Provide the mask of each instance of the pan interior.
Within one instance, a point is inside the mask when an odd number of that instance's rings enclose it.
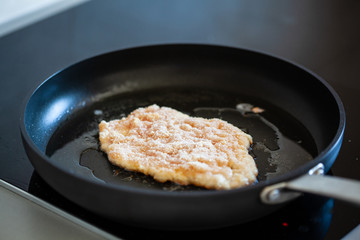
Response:
[[[155,104],[174,108],[192,116],[210,118],[219,118],[225,120],[253,136],[254,143],[250,151],[255,160],[259,170],[258,181],[263,181],[278,176],[295,169],[307,162],[317,155],[317,146],[310,132],[292,115],[262,99],[213,89],[176,87],[164,87],[118,94],[98,100],[80,108],[60,125],[48,142],[46,149],[46,153],[51,160],[59,163],[71,172],[82,175],[93,181],[101,181],[114,184],[126,185],[139,188],[150,188],[168,191],[196,191],[205,189],[193,186],[181,186],[172,182],[160,183],[156,182],[152,177],[139,173],[131,172],[112,165],[108,161],[106,155],[99,149],[98,130],[98,125],[101,120],[107,121],[124,117],[137,108]],[[251,107],[258,107],[265,110],[259,114],[251,111]]]

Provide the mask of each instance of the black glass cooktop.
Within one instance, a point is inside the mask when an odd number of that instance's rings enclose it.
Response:
[[[73,214],[88,222],[93,224],[117,236],[127,239],[135,239],[139,238],[146,239],[169,239],[170,235],[172,239],[193,239],[201,237],[204,238],[221,238],[228,239],[237,236],[250,236],[254,239],[266,238],[271,239],[323,239],[329,230],[333,218],[334,200],[326,198],[306,195],[301,197],[295,201],[276,212],[265,217],[239,225],[218,229],[198,231],[169,231],[163,230],[145,229],[114,222],[92,213],[74,204],[57,193],[35,172],[34,172],[31,178],[28,192]]]
[[[120,237],[128,239],[143,238],[154,238],[158,239],[200,237],[225,237],[252,236],[256,239],[260,238],[279,239],[340,239],[360,223],[360,208],[352,205],[326,198],[305,195],[276,212],[263,218],[243,224],[221,229],[191,232],[157,231],[116,223],[95,215],[74,204],[55,192],[34,170],[25,153],[20,139],[19,124],[20,110],[26,95],[50,75],[59,70],[80,60],[102,53],[134,46],[164,43],[199,43],[216,44],[260,50],[298,63],[312,70],[331,84],[341,97],[347,113],[346,129],[343,144],[339,155],[331,170],[332,175],[360,180],[360,141],[359,130],[360,114],[358,110],[360,99],[360,70],[358,66],[360,61],[360,34],[356,25],[360,20],[360,2],[324,1],[294,1],[283,3],[276,1],[226,1],[220,5],[217,1],[109,1],[90,1],[89,2],[0,38],[0,111],[2,115],[0,125],[0,178],[95,225]]]

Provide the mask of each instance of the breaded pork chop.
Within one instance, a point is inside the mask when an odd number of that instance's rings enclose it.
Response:
[[[189,116],[171,108],[152,105],[145,108],[139,108],[126,117],[119,120],[114,120],[109,122],[103,121],[99,124],[101,148],[107,154],[109,161],[113,164],[132,171],[136,171],[152,176],[159,182],[171,181],[184,185],[192,184],[210,189],[229,189],[249,185],[255,181],[258,171],[253,158],[249,155],[248,150],[252,141],[252,137],[234,126],[220,119],[207,119]]]

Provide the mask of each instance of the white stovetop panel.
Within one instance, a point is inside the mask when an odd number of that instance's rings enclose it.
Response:
[[[46,18],[65,10],[85,2],[88,0],[0,0],[0,37],[10,33],[35,22]]]

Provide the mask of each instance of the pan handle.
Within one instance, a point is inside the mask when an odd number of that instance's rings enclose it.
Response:
[[[260,197],[263,203],[270,204],[275,204],[282,203],[295,198],[304,193],[309,193],[313,194],[337,199],[356,204],[356,205],[360,206],[360,181],[352,180],[338,177],[326,176],[322,176],[324,173],[324,165],[321,163],[309,171],[309,175],[305,175],[290,181],[281,183],[266,187],[262,190]]]

